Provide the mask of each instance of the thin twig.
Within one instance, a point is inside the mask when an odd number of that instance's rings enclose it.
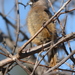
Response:
[[[16,39],[13,52],[14,53],[17,46],[17,44],[19,36],[20,24],[20,18],[19,11],[18,0],[16,0],[16,6],[15,4],[16,8],[17,15],[16,19],[17,17],[16,24],[17,29],[16,32]]]
[[[9,56],[1,52],[0,53],[1,54],[7,57]]]
[[[7,50],[1,46],[0,45],[0,50],[1,50],[6,53],[6,55],[12,58],[12,54]]]
[[[20,4],[24,6],[24,8],[28,5],[26,5],[20,2],[17,3]]]
[[[60,12],[58,16],[60,16],[62,14],[68,13],[75,10],[75,8],[73,8],[73,9],[65,11],[66,12]]]
[[[55,13],[55,10],[51,2],[51,0],[48,0],[54,13]]]
[[[27,66],[22,65],[20,61],[17,59],[16,60],[17,64],[25,70],[26,73],[27,71],[28,75],[30,75],[31,72],[25,67]]]

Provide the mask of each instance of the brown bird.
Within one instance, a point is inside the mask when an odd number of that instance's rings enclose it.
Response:
[[[29,31],[31,35],[31,37],[34,36],[35,33],[42,27],[45,22],[49,20],[52,16],[52,15],[49,10],[49,5],[47,0],[37,0],[37,1],[33,3],[27,17],[27,23]],[[38,34],[38,35],[32,42],[36,44],[37,45],[43,44],[50,41],[55,39],[56,37],[56,30],[55,25],[52,21],[51,23],[47,25],[47,28],[45,28],[41,31],[42,32]],[[52,59],[48,59],[50,60],[50,67],[54,66],[55,64],[56,66],[56,60],[57,60],[56,56],[55,52],[56,54],[56,50],[51,50],[53,51],[49,54],[51,54],[50,57]]]

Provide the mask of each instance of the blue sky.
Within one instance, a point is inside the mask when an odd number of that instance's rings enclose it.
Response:
[[[15,5],[15,0],[12,0],[10,1],[10,0],[4,0],[5,2],[4,2],[4,14],[6,14],[8,19],[8,18],[12,23],[15,24],[15,17],[16,17],[15,13],[14,13],[14,9],[12,9],[14,6]],[[21,24],[21,26],[23,26],[23,28],[22,29],[24,29],[25,32],[30,37],[29,33],[28,33],[28,30],[26,26],[26,17],[30,8],[30,6],[28,6],[25,8],[22,5],[19,5],[19,8],[20,8],[20,24]],[[70,15],[68,14],[67,25],[66,25],[66,34],[69,34],[73,32],[75,32],[75,15]],[[7,34],[6,25],[2,17],[0,16],[0,30],[2,30],[4,33]],[[75,42],[71,42],[71,46],[73,50],[75,49]],[[26,4],[29,0],[19,0],[19,1],[22,1],[22,3]],[[2,12],[2,3],[1,2],[2,0],[0,0],[0,12]],[[16,33],[14,31],[13,28],[11,28],[12,31],[11,31],[11,33]],[[60,16],[60,19],[63,18],[63,15]],[[64,68],[69,68],[67,66],[65,67],[65,65],[63,66]],[[20,43],[20,45],[23,45],[23,44],[25,41],[24,42]],[[67,61],[68,63],[71,63],[71,62],[69,62],[71,60]],[[10,14],[9,11],[12,9],[12,11],[11,11]],[[66,45],[66,47],[68,49],[68,46]],[[58,28],[60,28],[59,26]],[[56,10],[57,11],[57,9]],[[56,7],[55,8],[56,8]],[[8,13],[9,13],[9,14]],[[75,14],[75,13],[74,14]],[[7,14],[8,14],[8,15]],[[65,15],[64,16],[65,16]],[[24,27],[25,27],[25,28]],[[14,35],[14,34],[13,35]],[[14,38],[15,39],[15,38]],[[60,54],[61,55],[61,54]],[[61,67],[62,67],[62,66]]]

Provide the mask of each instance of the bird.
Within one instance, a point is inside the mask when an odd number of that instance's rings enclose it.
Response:
[[[50,7],[48,3],[49,3],[48,0],[35,0],[37,1],[32,0],[35,1],[31,4],[31,8],[29,12],[28,11],[27,20],[27,24],[29,32],[32,38],[33,35],[34,37],[34,35],[44,24],[44,23],[48,21],[52,16],[51,12],[49,11],[49,7]],[[55,39],[56,37],[56,27],[54,23],[55,22],[52,22],[48,24],[38,35],[34,38],[32,42],[37,45],[40,45],[48,42]],[[56,55],[56,50],[52,50],[52,52],[50,54],[50,60],[49,58],[50,62],[50,65],[48,66],[52,67],[56,65],[57,58]]]

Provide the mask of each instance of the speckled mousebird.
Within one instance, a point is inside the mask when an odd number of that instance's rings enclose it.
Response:
[[[34,2],[33,3],[27,17],[27,23],[29,31],[31,35],[31,37],[34,36],[35,33],[42,27],[44,23],[48,21],[52,16],[52,15],[49,10],[49,6],[48,2],[49,4],[48,0],[38,0]],[[53,41],[56,37],[56,28],[54,23],[52,22],[48,24],[46,29],[45,27],[41,32],[41,34],[40,32],[36,38],[35,36],[35,38],[32,42],[36,44],[36,45],[40,45],[50,41],[53,39]],[[51,54],[50,52],[51,56],[50,54],[51,57],[50,62],[50,67],[54,66],[55,65],[56,65],[57,58],[55,52],[57,51],[52,50]]]

